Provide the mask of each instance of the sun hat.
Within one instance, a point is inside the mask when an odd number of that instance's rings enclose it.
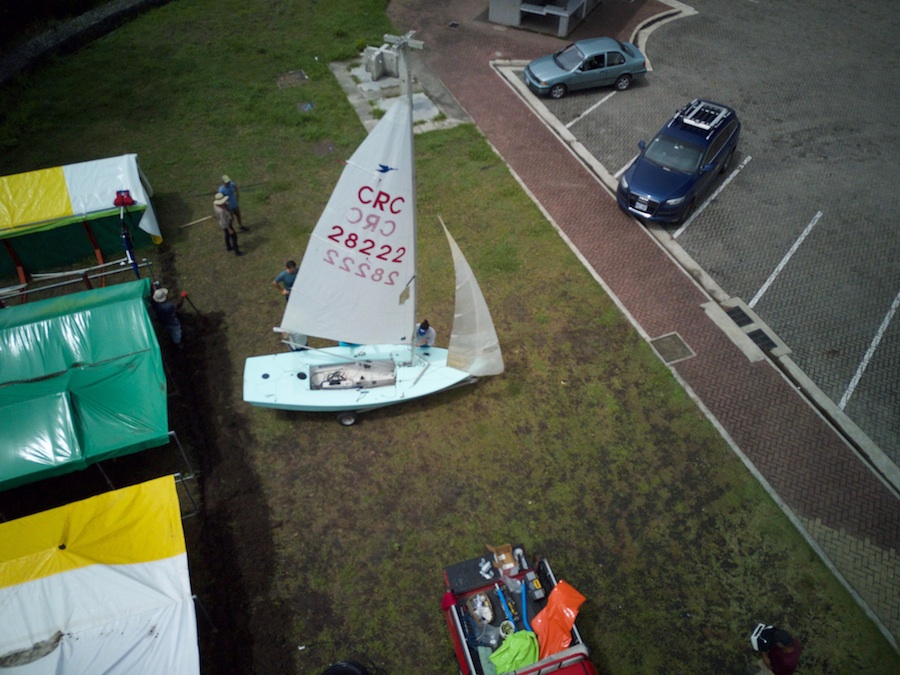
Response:
[[[231,181],[230,177],[227,174],[222,176],[222,181],[223,183],[227,183],[231,182]]]
[[[168,293],[168,289],[164,288],[159,288],[154,292],[153,296],[153,300],[157,302],[163,302],[167,299]]]
[[[222,193],[217,193],[214,199],[214,205],[221,205],[227,203],[228,199],[228,196]]]

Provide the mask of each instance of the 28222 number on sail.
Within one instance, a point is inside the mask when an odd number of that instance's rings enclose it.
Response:
[[[384,269],[379,267],[374,267],[365,261],[357,264],[353,257],[347,256],[341,258],[339,252],[333,249],[328,249],[324,258],[325,262],[336,266],[341,270],[353,274],[358,277],[387,285],[394,285],[399,275],[399,271],[391,271],[386,273]]]
[[[379,253],[375,254],[376,244],[373,240],[367,238],[360,240],[358,234],[351,232],[346,234],[341,226],[337,225],[332,225],[332,232],[328,237],[328,239],[343,246],[348,249],[355,250],[364,255],[375,255],[375,258],[386,262],[401,263],[406,253],[405,247],[398,247],[395,251],[390,245],[384,244],[377,247]]]

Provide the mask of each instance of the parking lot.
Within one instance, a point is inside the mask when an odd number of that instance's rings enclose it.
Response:
[[[649,140],[680,106],[698,96],[734,106],[743,123],[742,140],[730,172],[720,178],[695,216],[683,226],[667,228],[674,239],[727,294],[744,300],[792,351],[790,359],[896,463],[900,464],[900,317],[893,316],[900,302],[900,261],[897,230],[899,169],[896,157],[900,111],[900,61],[894,44],[899,22],[891,0],[878,0],[860,5],[828,0],[811,4],[745,0],[726,3],[701,0],[690,4],[699,13],[656,26],[642,46],[653,67],[644,80],[623,93],[606,88],[541,102],[611,175],[618,176],[638,153],[638,140]]]

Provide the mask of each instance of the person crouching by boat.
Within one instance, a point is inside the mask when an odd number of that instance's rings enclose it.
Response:
[[[165,288],[157,288],[152,295],[152,300],[151,304],[158,319],[168,331],[173,342],[176,346],[180,347],[182,342],[182,327],[180,321],[177,316],[177,311],[183,306],[187,293],[183,291],[177,303],[172,302],[168,300],[169,291]]]
[[[423,320],[422,322],[416,325],[415,338],[415,343],[416,347],[426,349],[434,346],[436,338],[436,332],[434,328],[430,326],[428,320]]]
[[[233,216],[228,207],[228,196],[222,193],[217,193],[213,203],[214,205],[214,210],[219,226],[223,230],[225,239],[226,247],[228,251],[234,251],[236,256],[244,255],[238,246],[237,235],[233,226]]]
[[[286,343],[288,344],[290,351],[305,351],[308,347],[308,335],[297,333],[288,333]]]

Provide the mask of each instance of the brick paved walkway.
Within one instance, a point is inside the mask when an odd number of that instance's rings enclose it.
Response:
[[[752,363],[709,317],[701,306],[711,299],[643,228],[619,211],[614,200],[593,175],[499,77],[490,64],[497,59],[528,60],[557,49],[562,43],[555,38],[487,23],[487,0],[393,0],[388,10],[399,31],[415,30],[427,46],[421,57],[446,86],[558,226],[649,340],[676,332],[697,355],[672,366],[673,371],[696,396],[754,472],[784,506],[796,524],[897,643],[900,634],[900,501],[771,363],[765,360]],[[654,0],[603,3],[569,38],[608,34],[627,40],[641,23],[672,8]]]

